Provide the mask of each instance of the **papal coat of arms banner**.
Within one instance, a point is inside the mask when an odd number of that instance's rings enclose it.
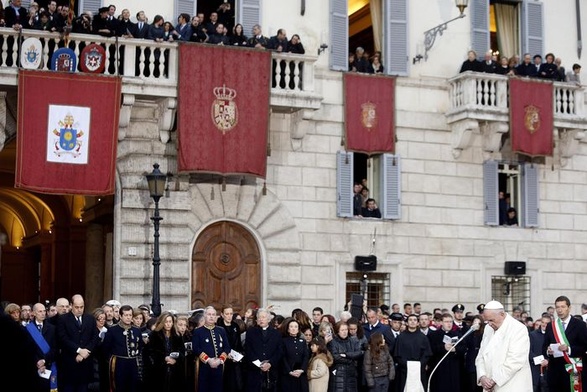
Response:
[[[529,79],[510,78],[509,85],[510,131],[513,151],[531,156],[553,156],[553,133],[554,121],[553,92],[554,88],[552,82]]]
[[[114,193],[118,127],[121,93],[121,81],[119,77],[87,75],[41,71],[19,70],[18,82],[17,156],[16,161],[15,187],[43,193],[58,194],[103,195]]]
[[[238,174],[246,174],[262,177],[266,175],[267,148],[269,117],[269,101],[271,74],[271,52],[239,48],[191,44],[179,44],[178,118],[178,168],[180,172],[205,172],[225,175]]]
[[[372,75],[356,73],[344,73],[345,115],[345,146],[348,151],[360,152],[368,154],[383,153],[393,153],[395,148],[394,140],[395,124],[395,78],[381,75]]]

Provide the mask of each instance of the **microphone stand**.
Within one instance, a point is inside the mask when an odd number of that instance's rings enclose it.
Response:
[[[447,351],[445,354],[441,359],[436,365],[430,374],[430,375],[428,379],[427,392],[430,392],[430,388],[432,376],[439,366],[443,361],[453,350],[456,346],[460,343],[469,335],[473,332],[479,329],[479,327],[477,324],[476,328],[473,326],[457,341],[451,349],[451,350]]]

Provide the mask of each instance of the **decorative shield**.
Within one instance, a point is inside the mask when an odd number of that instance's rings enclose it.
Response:
[[[66,48],[60,48],[54,52],[51,61],[51,70],[57,71],[68,72],[75,72],[77,69],[77,59],[75,53],[72,49]]]
[[[59,144],[61,148],[67,151],[73,150],[76,145],[77,141],[77,130],[73,129],[67,129],[61,128],[60,133]]]
[[[23,41],[21,48],[20,60],[22,68],[27,69],[39,69],[41,65],[42,61],[42,45],[39,39],[34,37],[30,37]]]
[[[533,134],[539,129],[541,124],[540,113],[540,109],[533,105],[529,105],[524,108],[525,112],[524,123],[527,131]]]
[[[80,60],[80,67],[83,72],[92,73],[103,73],[105,68],[106,53],[104,48],[97,44],[90,44],[83,49],[81,53]]]
[[[214,100],[212,106],[212,120],[216,127],[224,134],[228,131],[232,130],[238,123],[238,110],[235,100],[237,94],[236,90],[224,86],[214,88],[214,95],[218,98]]]

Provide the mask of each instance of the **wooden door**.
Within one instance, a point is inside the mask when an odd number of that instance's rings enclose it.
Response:
[[[197,238],[192,257],[192,309],[202,308],[211,304],[219,310],[225,304],[231,304],[235,312],[243,313],[249,307],[257,307],[260,302],[260,279],[261,265],[260,253],[254,237],[242,226],[232,222],[222,221],[213,224],[206,228]]]

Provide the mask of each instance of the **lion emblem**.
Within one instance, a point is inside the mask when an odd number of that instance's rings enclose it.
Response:
[[[532,135],[539,130],[541,124],[540,117],[540,110],[536,107],[532,105],[525,107],[525,114],[524,121],[525,127]]]

